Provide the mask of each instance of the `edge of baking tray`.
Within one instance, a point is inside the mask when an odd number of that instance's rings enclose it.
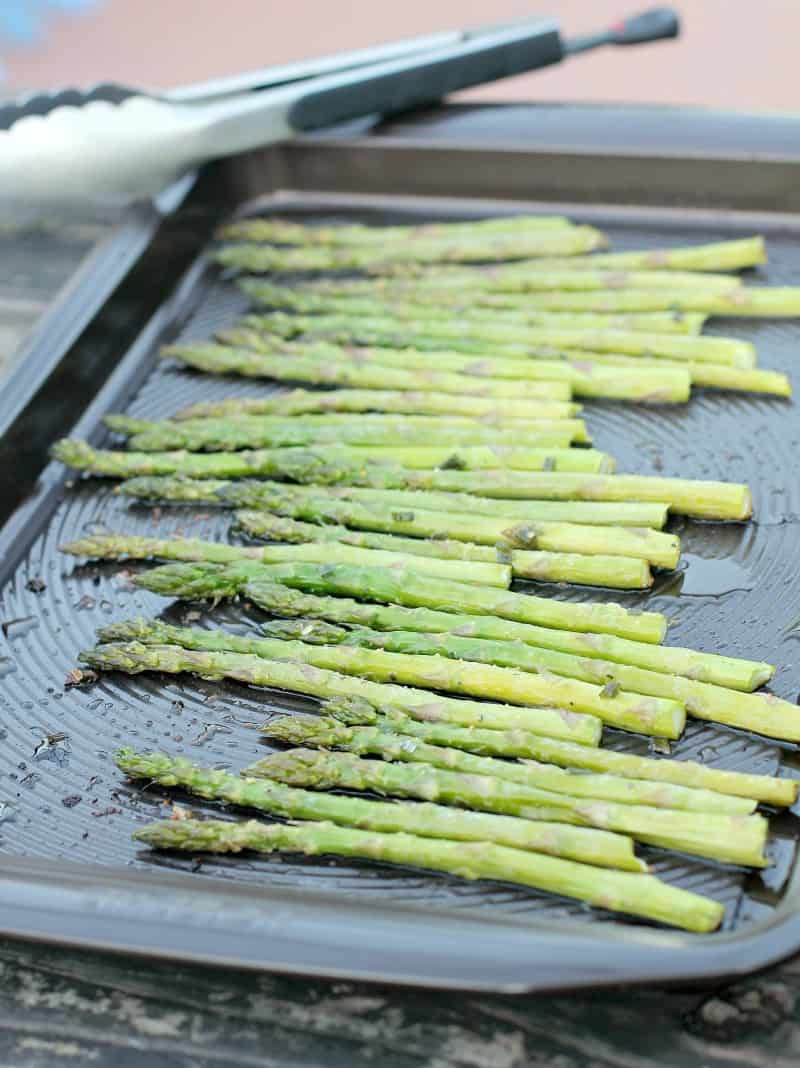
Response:
[[[763,968],[800,947],[800,867],[796,863],[783,899],[773,914],[737,932],[700,936],[612,922],[582,926],[471,912],[382,904],[307,890],[242,885],[215,878],[60,862],[45,861],[6,855],[0,874],[0,932],[7,936],[115,952],[263,970],[445,988],[515,993],[628,983],[692,981],[735,976]],[[138,320],[129,327],[135,339],[93,396],[83,395],[84,411],[72,431],[83,436],[96,435],[102,414],[134,393],[151,367],[153,344],[167,326],[187,315],[204,261],[198,257],[218,216],[232,207],[247,188],[246,168],[267,166],[274,204],[291,202],[291,190],[329,188],[333,197],[374,192],[385,167],[393,177],[379,194],[406,193],[409,208],[416,197],[441,195],[421,164],[444,151],[499,159],[485,149],[386,144],[379,141],[308,142],[252,155],[241,162],[210,168],[171,219],[151,233],[152,218],[130,214],[122,228],[141,251],[132,268],[94,299],[100,310],[70,347],[69,358],[78,362],[108,328],[108,307],[132,302]],[[20,506],[15,496],[0,495],[6,521],[0,534],[0,583],[7,579],[28,547],[28,537],[62,494],[67,476],[59,465],[39,463],[35,489]],[[766,210],[775,227],[800,205],[799,160],[762,161],[761,183],[752,188],[749,202],[738,194],[715,203],[723,210]],[[694,205],[705,208],[722,163],[742,176],[752,174],[750,159],[715,161],[704,184],[696,181],[707,159],[673,159],[679,187],[693,182]],[[148,314],[141,287],[152,294],[152,274],[179,282]],[[529,180],[524,199],[513,181],[504,187],[510,210],[516,200],[548,199],[546,173],[543,186]],[[75,314],[80,292],[66,288],[46,321]],[[468,208],[479,210],[481,197],[497,197],[503,167],[494,166],[492,182],[482,181]],[[508,163],[512,173],[558,155],[519,150]],[[21,421],[17,419],[0,441],[0,469],[14,454],[7,452]],[[636,173],[664,166],[664,156],[636,157]],[[575,190],[559,185],[558,200],[579,201]],[[450,185],[447,198],[452,208],[459,194]],[[722,189],[736,189],[729,173]],[[44,323],[40,327],[40,344],[48,341]],[[49,414],[32,403],[42,420]]]

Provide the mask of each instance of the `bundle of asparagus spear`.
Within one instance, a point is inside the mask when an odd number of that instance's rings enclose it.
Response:
[[[764,263],[763,241],[756,238],[683,249],[604,254],[605,235],[555,216],[414,227],[309,227],[279,220],[244,221],[227,228],[219,262],[245,272],[360,271],[365,277],[306,281],[300,289],[246,277],[239,284],[269,314],[249,315],[210,343],[172,346],[163,355],[196,370],[329,387],[193,406],[165,422],[110,416],[110,429],[128,438],[128,450],[100,450],[78,441],[59,442],[54,455],[76,469],[124,480],[115,492],[134,498],[232,507],[247,544],[106,534],[63,546],[69,554],[99,559],[156,559],[168,562],[136,575],[137,585],[165,596],[192,599],[246,598],[272,619],[247,636],[138,619],[107,626],[80,659],[95,670],[183,672],[299,693],[322,701],[316,715],[275,717],[262,726],[265,736],[289,746],[233,776],[158,753],[119,752],[118,765],[127,774],[300,823],[181,818],[143,828],[136,836],[155,847],[187,850],[328,852],[516,883],[696,931],[715,930],[724,912],[718,903],[659,881],[633,849],[636,842],[733,865],[766,866],[767,821],[755,807],[793,805],[798,789],[790,780],[721,770],[681,760],[639,757],[601,747],[606,726],[668,741],[680,737],[688,716],[787,741],[800,741],[797,706],[757,691],[775,672],[769,664],[662,645],[668,621],[661,614],[508,591],[513,578],[641,590],[652,584],[652,569],[678,566],[680,540],[663,529],[670,513],[720,521],[745,521],[752,508],[748,486],[615,473],[614,457],[593,448],[576,397],[664,403],[686,402],[692,385],[790,395],[786,376],[756,368],[755,348],[746,341],[698,336],[708,315],[800,315],[800,290],[747,287],[731,271]],[[386,802],[349,795],[363,791],[387,796]]]

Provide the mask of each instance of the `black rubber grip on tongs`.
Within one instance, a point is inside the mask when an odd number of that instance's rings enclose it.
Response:
[[[469,40],[448,50],[425,57],[414,56],[383,67],[383,71],[370,75],[364,71],[355,71],[343,77],[340,84],[315,91],[311,90],[292,105],[288,115],[290,125],[297,131],[315,129],[364,115],[394,113],[419,107],[441,99],[453,92],[559,62],[564,54],[561,37],[556,23],[548,21],[533,25],[529,31],[500,34]]]

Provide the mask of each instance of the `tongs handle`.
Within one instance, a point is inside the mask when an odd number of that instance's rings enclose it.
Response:
[[[358,115],[398,112],[428,104],[456,91],[559,62],[563,57],[564,51],[558,25],[554,20],[542,19],[527,25],[467,40],[439,53],[433,53],[427,58],[418,54],[402,59],[371,74],[364,68],[342,75],[337,84],[316,88],[312,86],[292,103],[287,116],[290,127],[299,132],[325,127]]]

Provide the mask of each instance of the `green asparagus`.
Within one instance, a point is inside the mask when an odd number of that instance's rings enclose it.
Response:
[[[374,226],[353,224],[328,227],[303,224],[290,219],[274,218],[247,219],[230,224],[222,228],[219,235],[223,240],[257,242],[304,246],[315,245],[362,245],[375,243],[381,246],[396,241],[404,242],[430,238],[453,239],[478,239],[504,234],[539,233],[546,229],[571,227],[569,218],[557,215],[522,215],[456,222],[445,222],[408,225]]]
[[[410,767],[406,764],[363,759],[351,754],[298,749],[267,757],[244,771],[247,776],[276,779],[289,785],[317,788],[339,788],[372,791],[390,796],[408,797],[535,819],[541,797],[550,794],[489,776],[459,773],[422,764]],[[721,861],[764,868],[768,863],[764,855],[767,821],[764,817],[707,813],[700,819],[691,812],[576,798],[572,804],[562,810],[566,821],[629,833],[638,840],[662,847],[693,853]]]
[[[322,633],[327,644],[342,642],[365,648],[382,649],[391,652],[452,657],[534,672],[545,672],[620,689],[678,701],[695,717],[789,741],[800,741],[800,712],[794,704],[770,695],[737,692],[711,684],[602,660],[583,658],[557,651],[534,647],[520,642],[486,640],[450,633],[433,635],[410,631],[379,632],[367,629],[333,631],[330,624],[324,624]],[[312,625],[307,621],[303,626],[303,642],[313,641]],[[293,637],[292,629],[283,627],[283,637]]]
[[[559,269],[665,270],[692,271],[731,271],[757,266],[768,262],[763,237],[755,237],[681,247],[595,254],[591,256],[533,259],[529,262],[515,265],[521,273]],[[402,269],[404,273],[427,273],[424,266],[409,266]]]
[[[313,492],[325,497],[394,506],[399,510],[414,510],[423,504],[439,512],[468,511],[477,515],[495,515],[519,522],[551,521],[608,527],[629,525],[661,529],[665,524],[668,513],[668,504],[641,502],[527,501],[504,500],[460,493],[376,489],[360,487],[333,487],[316,485]],[[219,494],[228,490],[232,483],[222,480],[176,478],[155,476],[130,479],[114,489],[117,494],[141,499],[186,502],[219,503]],[[251,503],[258,507],[263,503],[254,496]]]
[[[377,683],[354,676],[317,668],[307,663],[295,663],[242,654],[195,651],[172,645],[148,645],[134,641],[102,644],[80,654],[80,661],[99,671],[117,670],[131,675],[153,670],[170,674],[190,673],[206,678],[229,678],[249,685],[278,689],[319,698],[357,696],[377,705],[388,703],[426,721],[439,721],[468,726],[481,724],[499,729],[524,727],[527,732],[573,741],[580,745],[593,746],[599,743],[602,725],[597,717],[561,710],[514,706],[432,694],[429,690],[398,685]]]
[[[570,226],[553,230],[534,230],[529,233],[513,233],[487,234],[482,238],[466,237],[453,241],[429,238],[372,247],[344,246],[336,248],[282,248],[245,242],[224,246],[216,252],[215,259],[223,266],[254,272],[295,272],[377,268],[407,263],[459,263],[505,261],[529,257],[576,256],[608,245],[604,235],[590,226]]]
[[[289,819],[328,820],[335,824],[379,832],[402,832],[466,842],[483,841],[610,868],[641,872],[647,871],[647,866],[635,856],[631,838],[608,831],[579,827],[559,822],[534,821],[474,812],[460,812],[448,807],[425,803],[383,802],[296,789],[264,779],[248,779],[220,770],[199,767],[182,757],[173,758],[163,753],[141,753],[125,747],[114,756],[118,767],[131,778],[141,778],[167,787],[180,786],[201,797],[255,809]]]
[[[641,757],[628,753],[577,745],[573,743],[535,736],[525,731],[503,731],[478,727],[462,727],[447,723],[433,723],[414,718],[388,705],[378,710],[360,698],[337,698],[324,701],[321,708],[324,713],[349,724],[378,726],[384,731],[394,730],[405,736],[410,735],[428,743],[463,749],[480,755],[523,758],[569,768],[697,788],[752,799],[780,807],[791,806],[797,801],[799,784],[796,780],[724,770],[684,760]]]
[[[246,584],[247,596],[267,612],[281,617],[321,620],[354,625],[380,631],[415,631],[421,634],[441,634],[446,641],[449,636],[483,639],[516,647],[522,645],[569,654],[590,670],[587,661],[598,660],[645,669],[647,673],[658,672],[667,677],[674,675],[739,691],[751,692],[771,679],[776,669],[770,664],[681,648],[649,644],[604,634],[586,634],[510,621],[491,615],[466,615],[425,608],[407,608],[400,606],[367,604],[341,597],[323,597],[302,593],[278,583],[255,580]]]
[[[273,716],[261,729],[268,737],[296,746],[343,750],[363,756],[379,756],[384,760],[427,764],[434,767],[512,782],[534,790],[552,792],[556,797],[539,799],[545,804],[570,807],[580,798],[593,798],[618,803],[703,812],[751,814],[756,806],[755,800],[729,796],[709,791],[608,775],[575,773],[544,764],[503,760],[473,754],[460,749],[428,744],[411,735],[404,735],[398,731],[384,731],[378,726],[350,726],[325,716]]]
[[[576,330],[462,323],[458,321],[396,323],[392,318],[348,317],[344,315],[293,316],[280,313],[267,315],[250,315],[241,321],[240,326],[287,338],[304,335],[393,348],[406,346],[447,348],[490,355],[513,355],[509,346],[520,346],[519,356],[546,355],[553,349],[587,350],[633,356],[665,357],[669,359],[720,364],[749,368],[755,366],[755,347],[749,342],[730,338],[663,335],[621,330]],[[199,347],[202,356],[203,346],[171,346],[165,351],[170,355],[176,348],[179,359]]]
[[[578,409],[576,405],[567,402],[542,399],[542,387],[550,388],[550,383],[513,383],[497,380],[479,380],[474,376],[429,370],[418,372],[397,368],[360,366],[356,363],[326,363],[313,359],[294,358],[288,361],[282,354],[269,354],[214,344],[168,345],[162,352],[163,357],[206,372],[231,374],[293,382],[302,381],[316,385],[330,385],[371,389],[451,393],[491,400],[504,411],[515,412],[518,418],[560,419],[573,417]]]
[[[662,883],[653,876],[605,870],[567,860],[530,853],[487,842],[468,843],[427,838],[403,833],[382,834],[316,822],[294,825],[183,819],[157,822],[135,831],[136,838],[156,848],[209,852],[240,852],[244,850],[334,855],[386,862],[451,873],[465,879],[494,879],[573,897],[602,907],[639,916],[697,932],[711,932],[720,925],[725,908],[715,901]]]
[[[359,567],[344,565],[328,567],[313,564],[259,565],[247,562],[247,582],[257,577],[316,594],[352,597],[362,600],[417,607],[431,607],[460,614],[493,615],[506,619],[575,631],[615,635],[643,642],[660,643],[666,631],[667,621],[660,613],[630,611],[615,603],[575,603],[543,597],[477,587],[419,576],[412,570]],[[136,583],[164,596],[212,599],[234,595],[241,590],[243,565],[197,564],[164,565],[137,576]]]
[[[61,551],[73,555],[101,559],[159,559],[185,561],[204,561],[223,564],[245,561],[268,564],[299,561],[328,564],[345,563],[392,567],[412,566],[421,573],[478,585],[508,588],[511,580],[511,566],[497,561],[466,561],[355,546],[327,541],[261,547],[243,546],[186,538],[154,538],[110,533],[85,537],[61,547]]]
[[[355,419],[349,414],[300,417],[282,417],[245,414],[248,403],[241,402],[242,411],[209,418],[198,417],[183,421],[149,421],[116,415],[105,418],[108,426],[117,432],[133,436],[129,444],[133,450],[156,451],[185,448],[191,451],[226,451],[251,447],[290,447],[338,444],[373,446],[406,445],[410,439],[424,440],[427,445],[508,445],[516,447],[567,447],[573,440],[588,441],[584,423],[579,420],[513,420],[510,424],[496,424],[497,409],[487,410],[483,417],[437,416],[428,415],[396,417],[370,413]],[[347,391],[317,392],[319,398],[334,398]],[[435,396],[431,394],[389,394],[393,397]],[[291,397],[295,394],[275,394],[276,398]],[[462,398],[472,403],[476,398]]]
[[[268,660],[287,660],[380,682],[398,683],[473,697],[491,698],[511,704],[557,708],[595,716],[608,724],[636,732],[671,738],[679,738],[685,724],[684,705],[672,700],[648,697],[634,693],[609,692],[607,688],[557,676],[535,675],[520,671],[467,661],[456,661],[441,657],[396,653],[345,645],[322,646],[280,639],[243,637],[225,632],[175,627],[155,621],[137,620],[104,628],[98,633],[102,643],[134,640],[157,647],[170,644],[194,651],[262,657]]]

